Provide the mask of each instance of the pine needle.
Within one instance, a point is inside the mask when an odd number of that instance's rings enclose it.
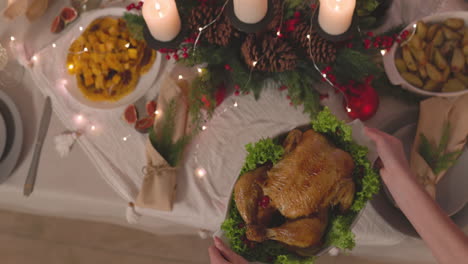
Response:
[[[431,168],[436,175],[448,169],[454,165],[463,151],[462,150],[448,153],[446,153],[446,147],[447,149],[450,133],[450,124],[446,123],[443,128],[443,132],[438,146],[435,144],[430,142],[424,134],[420,134],[421,140],[418,151],[421,156]]]
[[[160,134],[156,133],[152,127],[150,130],[150,135],[149,133],[150,140],[153,146],[166,161],[173,167],[177,166],[182,157],[183,152],[185,147],[189,142],[191,138],[190,136],[184,136],[178,140],[174,144],[172,139],[175,131],[176,105],[175,99],[171,100],[167,109],[165,112],[162,122],[158,125],[161,127]]]

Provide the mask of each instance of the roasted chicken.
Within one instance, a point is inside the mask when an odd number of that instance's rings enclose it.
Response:
[[[308,130],[303,133],[298,130],[293,130],[288,135],[283,144],[285,149],[285,156],[272,168],[262,167],[242,175],[236,184],[234,191],[234,198],[238,209],[247,226],[247,238],[252,241],[262,242],[268,239],[276,240],[291,246],[304,248],[316,245],[320,242],[328,222],[328,207],[337,205],[342,213],[346,212],[351,205],[354,198],[355,186],[352,177],[354,163],[350,154],[334,146],[322,135],[312,130]],[[276,210],[287,219],[281,226],[269,227],[270,219]],[[259,201],[265,197],[268,197],[269,205],[259,206]]]

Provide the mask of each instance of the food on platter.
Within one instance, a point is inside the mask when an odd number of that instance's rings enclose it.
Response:
[[[289,133],[282,147],[288,146],[282,159],[270,169],[268,165],[263,166],[241,175],[234,188],[234,198],[239,212],[247,225],[247,239],[258,242],[262,242],[268,239],[280,241],[288,245],[304,248],[317,245],[320,241],[327,224],[327,211],[330,206],[339,205],[340,211],[344,213],[349,210],[354,197],[355,187],[352,177],[354,163],[351,156],[346,152],[335,147],[322,135],[310,129],[303,133],[296,129]],[[276,211],[286,218],[286,222],[280,226],[269,228],[271,219]],[[268,197],[269,203],[259,208],[258,203],[264,197]]]
[[[70,46],[66,66],[69,73],[75,75],[80,90],[90,101],[117,101],[132,92],[135,88],[139,80],[140,76],[147,72],[153,64],[156,57],[156,52],[147,46],[144,41],[138,41],[132,38],[129,34],[125,21],[121,18],[103,17],[95,20],[89,25],[82,35],[77,38]]]
[[[138,113],[135,105],[131,104],[133,105],[129,105],[125,110],[122,116],[122,117],[127,123],[131,125],[136,123],[138,119]]]
[[[59,33],[69,24],[76,20],[78,16],[78,12],[72,7],[64,7],[58,16],[56,16],[52,23],[51,28],[51,32],[54,33]]]
[[[296,263],[292,260],[308,261],[331,246],[343,249],[353,249],[354,242],[351,226],[359,212],[379,189],[380,183],[378,176],[367,159],[367,149],[354,142],[351,137],[351,128],[332,115],[329,110],[325,108],[312,123],[312,127],[291,130],[285,138],[263,139],[253,145],[249,143],[246,147],[248,153],[244,166],[234,187],[231,203],[227,217],[221,227],[230,243],[232,249],[250,261],[256,261],[282,263]]]
[[[409,38],[407,42],[403,43],[395,58],[395,64],[401,76],[410,84],[421,89],[432,92],[453,92],[462,91],[468,88],[468,27],[463,19],[455,18],[448,18],[443,21],[435,23],[426,23],[422,21],[417,22],[415,34]]]

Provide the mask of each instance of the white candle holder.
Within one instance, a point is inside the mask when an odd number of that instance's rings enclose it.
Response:
[[[230,0],[226,7],[226,14],[230,20],[231,24],[236,28],[241,31],[247,33],[255,33],[260,31],[268,27],[274,16],[273,0],[268,0],[268,10],[264,18],[259,22],[254,24],[250,24],[242,22],[236,15],[234,11],[234,5],[233,0]]]
[[[322,29],[319,22],[318,23],[318,18],[319,12],[317,11],[313,13],[312,21],[314,29],[316,29],[317,33],[325,39],[330,41],[333,42],[339,42],[349,40],[354,34],[358,33],[358,29],[357,16],[353,15],[352,21],[350,26],[347,31],[342,34],[338,35],[333,35],[329,34]]]

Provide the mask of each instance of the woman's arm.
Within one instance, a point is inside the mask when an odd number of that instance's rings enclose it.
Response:
[[[438,262],[443,264],[464,263],[468,262],[468,238],[441,209],[419,184],[416,180],[415,176],[411,173],[409,165],[404,153],[402,143],[394,137],[375,129],[370,128],[366,128],[366,133],[376,144],[378,152],[384,166],[380,172],[382,178],[397,204],[431,250]]]

